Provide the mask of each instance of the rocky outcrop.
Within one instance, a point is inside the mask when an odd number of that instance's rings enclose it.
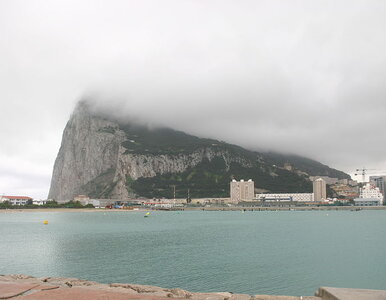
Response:
[[[228,292],[206,293],[199,293],[191,292],[177,288],[169,289],[153,286],[133,284],[125,284],[119,283],[103,284],[91,281],[82,280],[74,278],[48,277],[37,278],[25,275],[0,275],[0,299],[40,300],[48,300],[57,299],[68,300],[81,299],[85,300],[104,299],[126,300],[131,299],[149,299],[157,300],[174,298],[178,299],[207,300],[295,300],[303,299],[304,300],[322,300],[318,297],[299,297],[287,296],[257,295],[253,296],[245,294],[236,294]]]
[[[64,130],[60,149],[55,163],[51,181],[51,186],[48,198],[58,200],[71,200],[78,194],[89,193],[97,189],[96,193],[108,198],[123,199],[133,196],[127,188],[126,182],[128,177],[134,180],[143,177],[152,177],[159,174],[184,172],[188,167],[194,167],[205,159],[210,161],[215,157],[222,157],[228,167],[232,162],[236,162],[246,167],[252,167],[251,162],[240,156],[231,155],[228,151],[218,150],[208,147],[202,148],[188,154],[169,155],[165,154],[160,155],[127,153],[127,149],[121,145],[127,138],[125,132],[121,130],[118,123],[107,119],[93,112],[87,102],[79,102]]]
[[[222,157],[227,167],[234,161],[246,167],[252,167],[251,162],[241,156],[233,155],[227,151],[206,147],[196,150],[192,153],[172,155],[166,154],[159,155],[127,153],[127,149],[121,145],[127,138],[125,132],[121,130],[118,123],[93,113],[87,102],[79,102],[64,130],[60,149],[55,162],[48,199],[60,200],[72,200],[77,194],[88,193],[96,189],[98,194],[108,198],[123,199],[133,196],[127,188],[127,178],[134,180],[143,177],[153,177],[159,174],[172,173],[181,173],[190,167],[194,167],[205,159],[210,161],[215,157]]]
[[[168,173],[182,173],[187,169],[195,166],[202,162],[204,159],[211,161],[216,157],[222,157],[227,167],[233,162],[236,162],[245,167],[252,167],[251,162],[239,156],[232,156],[228,151],[217,151],[211,148],[203,148],[189,154],[171,155],[154,155],[132,154],[124,154],[125,150],[123,147],[120,147],[116,171],[116,175],[113,181],[117,183],[113,192],[114,196],[121,199],[128,196],[127,186],[125,184],[127,176],[134,180],[141,178],[151,177]]]
[[[124,132],[120,131],[117,124],[91,114],[86,103],[80,102],[67,124],[63,133],[62,142],[54,167],[48,199],[65,200],[72,200],[75,195],[82,193],[82,187],[98,176],[109,170],[116,168],[120,144],[125,138]]]
[[[286,192],[309,192],[312,188],[308,178],[314,170],[321,174],[335,174],[343,176],[348,175],[311,160],[298,157],[249,151],[237,146],[209,139],[202,139],[171,129],[152,129],[125,121],[118,121],[102,112],[96,112],[92,102],[80,101],[75,109],[64,130],[60,149],[55,162],[48,198],[63,201],[72,200],[77,194],[86,194],[93,198],[125,199],[136,196],[157,197],[170,197],[169,191],[170,174],[180,174],[181,189],[190,190],[203,197],[226,197],[231,178],[257,178],[261,181],[254,186],[267,190],[281,188]],[[290,171],[283,167],[288,161],[293,163]],[[195,182],[188,180],[196,173]]]

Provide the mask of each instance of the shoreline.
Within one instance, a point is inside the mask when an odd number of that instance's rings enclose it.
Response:
[[[120,209],[108,209],[86,208],[30,208],[32,209],[26,208],[22,208],[20,209],[17,208],[13,209],[0,209],[0,214],[3,213],[13,213],[34,212],[88,212],[92,213],[97,212],[142,212],[152,211],[151,210],[147,209],[132,210]]]
[[[240,206],[230,207],[213,206],[209,207],[186,207],[179,209],[163,209],[139,208],[138,210],[124,209],[116,209],[94,208],[24,208],[4,209],[0,209],[0,213],[12,213],[35,212],[137,212],[160,211],[248,211],[248,212],[252,211],[256,212],[267,211],[350,211],[373,210],[386,210],[386,206],[330,206],[307,206],[285,207],[244,207]]]

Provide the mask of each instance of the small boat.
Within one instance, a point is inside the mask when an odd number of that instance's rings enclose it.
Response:
[[[143,216],[145,217],[149,217],[150,216],[150,212],[148,212]]]

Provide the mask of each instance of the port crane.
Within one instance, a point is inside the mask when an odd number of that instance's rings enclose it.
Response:
[[[377,169],[371,169],[363,167],[364,168],[358,169],[356,169],[356,173],[354,174],[355,176],[362,175],[362,182],[365,182],[366,178],[366,175],[379,175],[386,174],[386,171],[381,171]],[[376,172],[372,172],[373,171],[377,171]],[[368,171],[372,171],[370,172]]]

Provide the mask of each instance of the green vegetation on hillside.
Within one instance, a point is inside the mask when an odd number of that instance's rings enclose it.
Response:
[[[284,165],[284,163],[288,163],[300,170],[307,173],[311,176],[328,176],[333,178],[344,179],[349,179],[350,177],[349,175],[343,172],[329,167],[314,160],[308,158],[302,157],[295,155],[286,155],[272,152],[268,152],[263,154],[264,160],[268,163],[279,165]]]
[[[229,197],[229,187],[231,179],[253,179],[255,183],[255,188],[262,188],[276,192],[312,192],[312,184],[304,178],[285,170],[279,169],[275,169],[275,175],[269,175],[265,169],[257,167],[249,168],[244,167],[237,163],[232,163],[228,171],[223,158],[217,157],[211,161],[205,160],[193,168],[189,168],[184,173],[179,173],[159,175],[151,178],[141,178],[131,184],[131,188],[139,195],[150,198],[173,198],[173,187],[176,186],[176,198],[186,198],[189,189],[191,197]]]
[[[181,173],[170,173],[148,178],[141,178],[134,180],[127,175],[126,180],[126,187],[129,195],[134,195],[151,198],[172,198],[175,186],[177,198],[186,198],[189,190],[191,197],[229,197],[229,184],[232,179],[254,179],[255,187],[274,192],[312,192],[312,183],[308,180],[307,175],[298,175],[303,172],[308,174],[341,178],[350,178],[347,174],[329,167],[313,160],[293,155],[286,155],[269,152],[263,153],[247,150],[241,147],[212,139],[201,138],[178,131],[166,128],[159,128],[151,129],[144,125],[130,124],[120,124],[119,128],[125,132],[127,140],[121,144],[126,149],[124,154],[161,155],[177,156],[181,154],[189,154],[197,150],[211,148],[216,153],[224,153],[230,157],[246,162],[250,167],[245,167],[238,163],[233,163],[227,168],[223,157],[216,157],[210,161],[206,159],[194,167],[189,168]],[[110,198],[115,187],[114,177],[115,169],[109,169],[92,180],[82,187],[82,193],[86,194],[92,198]],[[107,126],[99,131],[114,134],[118,128]],[[287,171],[283,167],[285,163],[291,164],[295,171]]]
[[[145,126],[135,125],[125,125],[120,128],[125,131],[128,140],[121,144],[127,149],[125,153],[149,154],[158,155],[167,154],[172,155],[182,153],[190,153],[200,148],[207,147],[214,147],[222,143],[215,140],[208,139],[204,139],[189,135],[182,132],[165,128],[149,129]]]
[[[143,125],[126,124],[119,126],[126,134],[128,140],[121,144],[127,149],[126,154],[130,153],[154,155],[173,155],[191,153],[198,149],[210,147],[219,150],[224,150],[233,155],[239,156],[255,162],[257,155],[264,161],[266,165],[274,165],[282,167],[285,163],[289,163],[294,167],[312,176],[326,176],[340,178],[338,179],[350,178],[349,175],[341,171],[333,169],[314,160],[294,155],[287,155],[271,152],[261,153],[247,150],[239,146],[230,144],[212,139],[201,138],[187,134],[183,132],[167,128],[160,128],[150,129]]]

